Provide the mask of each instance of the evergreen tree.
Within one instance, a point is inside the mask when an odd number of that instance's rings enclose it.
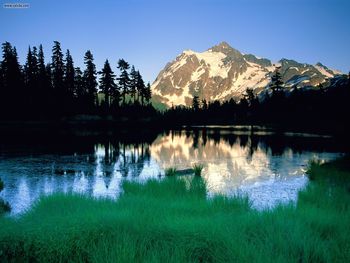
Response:
[[[30,46],[28,50],[27,59],[24,68],[24,77],[26,89],[25,93],[26,95],[28,106],[28,111],[37,112],[39,107],[40,101],[39,102],[40,91],[38,85],[39,85],[38,80],[39,74],[37,53],[37,49],[34,47],[32,52]]]
[[[277,122],[282,121],[283,118],[285,118],[286,111],[287,107],[285,99],[285,94],[283,88],[283,83],[279,67],[277,67],[271,79],[270,89],[272,90],[272,95],[268,100],[264,100],[268,102],[266,106],[267,112],[268,110],[269,114],[268,118],[272,121]]]
[[[247,88],[245,93],[244,96],[246,99],[250,107],[253,107],[257,105],[258,101],[258,100],[252,88]]]
[[[76,67],[75,70],[74,88],[74,95],[78,100],[79,101],[83,99],[85,95],[85,89],[84,84],[83,73],[79,67]]]
[[[112,92],[115,87],[115,85],[114,80],[115,76],[112,70],[108,61],[109,60],[106,60],[103,68],[99,73],[101,75],[100,82],[100,87],[105,97],[104,104],[105,102],[106,109],[108,109],[110,105],[110,98],[112,94]]]
[[[96,67],[93,61],[94,61],[93,56],[90,50],[88,50],[85,54],[84,59],[84,63],[86,66],[86,68],[83,75],[85,88],[85,94],[86,92],[85,99],[86,107],[89,109],[93,109],[95,105],[96,103],[97,105],[97,84],[96,75],[97,75],[96,71]]]
[[[40,97],[44,97],[45,91],[48,87],[47,86],[47,77],[45,65],[43,48],[41,44],[39,45],[38,60],[38,89],[41,91],[39,92],[43,95]]]
[[[280,72],[280,68],[278,67],[276,67],[276,69],[274,73],[271,78],[271,81],[270,88],[272,91],[273,95],[275,95],[283,90],[283,84],[282,77]]]
[[[131,97],[131,98],[135,104],[135,99],[137,90],[138,76],[139,75],[137,71],[136,71],[134,66],[131,67],[130,76],[129,90]]]
[[[208,109],[208,105],[206,99],[203,99],[202,102],[202,108],[203,110],[207,110]]]
[[[151,90],[151,86],[149,82],[148,83],[145,89],[144,95],[146,103],[149,104],[152,96]]]
[[[111,105],[116,108],[119,107],[119,103],[121,99],[121,95],[120,88],[116,83],[111,91]]]
[[[56,93],[60,96],[59,99],[62,99],[64,91],[64,67],[63,54],[61,50],[61,46],[59,42],[58,41],[54,41],[54,45],[52,51],[52,61],[51,65],[52,75],[52,81],[53,87]]]
[[[38,54],[37,49],[34,45],[32,53],[33,64],[32,67],[33,71],[34,83],[33,83],[34,85],[33,90],[35,94],[35,96],[38,96],[38,78],[39,74],[38,63]]]
[[[141,99],[141,105],[143,105],[144,104],[145,92],[146,87],[142,77],[139,71],[137,71],[136,74],[136,88],[138,100]]]
[[[3,59],[1,63],[1,66],[3,74],[3,85],[5,90],[9,91],[12,86],[14,90],[15,88],[21,86],[22,75],[21,72],[21,68],[18,62],[17,53],[15,48],[12,48],[11,44],[8,42],[6,42],[2,44]]]
[[[33,63],[33,56],[32,51],[30,46],[29,45],[26,62],[24,66],[24,80],[27,90],[32,90],[32,88],[34,80]]]
[[[14,49],[8,41],[2,44],[3,59],[1,63],[2,79],[2,85],[0,106],[1,108],[1,113],[6,115],[8,117],[15,115],[19,116],[24,106],[25,99],[23,78],[20,64],[18,62],[17,52],[15,46]]]
[[[75,71],[73,59],[70,53],[69,49],[67,49],[66,56],[66,63],[65,68],[64,81],[65,91],[68,102],[71,102],[74,96],[75,90],[74,82],[75,78]]]
[[[53,80],[52,71],[51,64],[48,63],[45,68],[46,77],[45,82],[45,88],[49,91],[47,92],[51,95],[49,96],[53,95],[53,85],[52,78]]]
[[[199,109],[199,97],[196,95],[195,94],[192,100],[192,108],[194,111],[198,111]]]
[[[125,59],[120,59],[118,62],[118,67],[117,67],[121,72],[121,74],[119,78],[117,78],[118,82],[118,84],[121,90],[121,94],[123,99],[123,105],[127,104],[126,103],[126,96],[129,92],[129,85],[130,81],[128,72],[127,71],[129,68],[129,63],[124,60]]]

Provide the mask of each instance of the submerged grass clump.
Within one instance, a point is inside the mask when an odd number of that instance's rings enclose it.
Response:
[[[196,176],[201,176],[202,170],[204,169],[204,165],[200,164],[194,164],[192,168],[193,168],[194,174]]]
[[[350,170],[338,169],[337,165],[317,165],[310,169],[318,169],[314,180],[300,193],[297,204],[279,206],[273,210],[259,211],[250,208],[248,198],[218,196],[208,199],[204,180],[200,177],[195,177],[185,180],[175,177],[168,177],[163,180],[151,180],[143,184],[128,182],[123,183],[124,194],[116,201],[106,200],[97,200],[83,196],[58,194],[42,198],[33,209],[17,219],[7,218],[0,218],[0,262],[183,262],[350,262],[350,194],[343,182],[345,177],[349,183]],[[337,175],[327,184],[318,178],[328,178],[333,174]]]
[[[175,167],[171,167],[166,169],[165,170],[165,176],[176,176],[177,172],[177,169]]]

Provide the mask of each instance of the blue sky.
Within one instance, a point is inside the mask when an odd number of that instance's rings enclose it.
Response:
[[[319,61],[328,66],[346,72],[350,71],[350,0],[230,0],[176,0],[172,1],[138,0],[111,1],[107,0],[63,1],[37,0],[1,0],[0,17],[0,42],[8,41],[17,47],[21,63],[24,62],[28,46],[43,44],[47,62],[49,62],[53,40],[60,41],[64,50],[69,48],[73,56],[75,65],[83,67],[83,55],[88,48],[92,51],[98,70],[102,67],[104,60],[108,58],[116,72],[117,59],[123,58],[139,69],[145,80],[152,82],[163,67],[185,49],[203,51],[222,41],[226,41],[233,47],[244,53],[250,53],[275,60],[286,58],[313,64]],[[22,2],[31,4],[29,9],[4,9],[2,3]]]

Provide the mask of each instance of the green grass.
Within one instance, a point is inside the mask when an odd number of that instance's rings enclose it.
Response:
[[[277,207],[271,210],[259,211],[250,208],[249,200],[243,197],[229,198],[218,196],[211,199],[206,199],[206,186],[201,177],[184,178],[168,177],[161,181],[153,180],[140,184],[127,182],[123,183],[124,194],[116,202],[107,200],[96,200],[83,196],[58,194],[43,198],[36,204],[34,208],[19,218],[0,218],[0,262],[350,262],[350,194],[348,190],[350,171],[341,163],[311,166],[309,173],[314,173],[314,180],[301,192],[296,205],[291,204]]]

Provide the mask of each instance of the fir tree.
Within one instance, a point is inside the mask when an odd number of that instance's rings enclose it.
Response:
[[[58,41],[54,41],[54,45],[52,51],[52,61],[51,65],[52,75],[52,80],[53,88],[54,88],[56,92],[60,97],[60,100],[63,95],[64,91],[64,67],[63,54],[61,50],[61,46],[59,42]]]
[[[203,98],[202,103],[202,108],[203,110],[207,110],[208,108],[208,104],[205,98],[204,100]]]
[[[75,89],[74,85],[75,75],[75,71],[73,59],[70,53],[69,49],[67,49],[66,56],[66,60],[65,71],[64,80],[65,92],[68,100],[72,101],[71,100],[73,97],[75,92],[74,89]]]
[[[114,80],[115,76],[112,71],[109,63],[108,60],[106,60],[103,68],[99,73],[101,75],[100,80],[100,87],[105,97],[104,104],[105,102],[106,109],[108,109],[110,105],[110,98],[112,94],[112,92],[115,87],[115,85]]]
[[[272,91],[273,95],[274,95],[281,92],[283,89],[283,84],[282,77],[280,72],[280,68],[278,67],[276,67],[276,69],[274,73],[271,78],[271,81],[270,88]]]
[[[51,64],[48,63],[45,68],[46,78],[45,88],[47,89],[50,94],[51,96],[52,94],[53,88],[53,84],[52,79],[53,79],[52,75],[52,71]]]
[[[246,99],[249,105],[249,106],[253,107],[257,105],[258,101],[258,100],[252,88],[247,88],[245,94],[243,95]]]
[[[135,104],[135,99],[137,90],[138,74],[138,72],[136,71],[134,66],[131,67],[130,76],[129,90],[131,97],[131,98]]]
[[[123,99],[123,105],[127,104],[126,103],[126,96],[129,92],[129,85],[130,81],[128,72],[127,71],[129,68],[129,63],[124,60],[125,59],[120,59],[118,62],[118,68],[121,72],[121,74],[118,79],[117,77],[119,88],[120,86],[121,91],[121,95]]]
[[[24,86],[22,74],[21,67],[18,61],[17,52],[15,46],[14,49],[8,41],[2,44],[3,59],[1,63],[2,79],[2,85],[0,106],[1,108],[1,113],[5,114],[9,117],[12,115],[19,115],[24,107],[26,97],[24,93]]]
[[[138,100],[141,99],[141,105],[145,104],[144,103],[145,91],[146,87],[142,77],[139,71],[137,71],[136,74],[136,88]]]
[[[192,108],[194,111],[198,111],[199,109],[199,97],[196,95],[195,94],[192,100]]]
[[[121,95],[120,88],[116,83],[111,91],[111,105],[113,105],[115,107],[119,107],[119,103],[121,99]]]
[[[151,86],[149,82],[148,83],[145,89],[144,95],[146,103],[149,104],[152,96],[151,90]]]
[[[38,89],[39,89],[41,94],[42,94],[46,93],[43,91],[49,87],[45,86],[47,85],[47,77],[45,65],[43,48],[41,44],[39,45],[38,60]],[[42,96],[44,96],[43,94]]]
[[[24,66],[24,81],[27,89],[31,90],[33,85],[34,80],[33,63],[33,56],[32,51],[30,46],[29,46],[27,55],[26,62]]]
[[[90,50],[88,50],[85,54],[84,59],[84,63],[86,66],[86,68],[83,75],[85,88],[86,98],[85,96],[86,107],[90,109],[94,108],[95,104],[97,104],[97,92],[96,67],[93,61],[94,61],[93,56]]]
[[[28,106],[28,111],[31,111],[36,112],[39,107],[40,101],[39,95],[40,97],[40,91],[38,85],[39,85],[38,80],[39,74],[38,65],[37,50],[34,46],[33,50],[29,47],[27,55],[27,59],[24,68],[24,77],[26,89],[25,93],[26,95]]]
[[[85,95],[84,81],[83,77],[83,73],[79,67],[76,67],[75,70],[74,88],[74,97],[78,99],[78,101],[83,99]]]

